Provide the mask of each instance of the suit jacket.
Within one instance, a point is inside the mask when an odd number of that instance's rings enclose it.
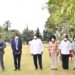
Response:
[[[2,40],[0,40],[0,54],[4,54],[4,49],[6,46],[5,42]]]
[[[19,55],[22,51],[22,41],[19,37],[18,40],[18,50],[16,50],[16,45],[15,38],[13,38],[11,42],[11,46],[14,54],[18,54],[19,52]]]

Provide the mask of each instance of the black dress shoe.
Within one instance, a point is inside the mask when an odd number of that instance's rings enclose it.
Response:
[[[53,68],[50,70],[56,70],[57,72],[57,68]]]
[[[43,68],[40,68],[40,70],[43,70]]]
[[[19,67],[18,70],[21,70]]]
[[[72,69],[75,70],[75,68]]]
[[[17,69],[14,69],[15,72]]]
[[[5,69],[2,69],[2,71],[5,71]]]
[[[35,68],[36,71],[38,68]]]
[[[53,69],[57,71],[57,68]]]

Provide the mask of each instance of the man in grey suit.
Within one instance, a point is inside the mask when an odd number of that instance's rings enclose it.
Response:
[[[4,53],[4,49],[6,46],[5,42],[1,39],[1,36],[0,38],[0,64],[3,71],[4,71],[4,63],[3,59]]]

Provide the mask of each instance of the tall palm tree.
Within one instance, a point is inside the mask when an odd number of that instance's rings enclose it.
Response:
[[[10,27],[11,22],[8,20],[4,22],[6,23],[3,24],[5,30],[8,32]]]

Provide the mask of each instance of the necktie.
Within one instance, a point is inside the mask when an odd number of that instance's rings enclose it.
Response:
[[[16,46],[16,50],[18,50],[18,38],[15,39]]]

